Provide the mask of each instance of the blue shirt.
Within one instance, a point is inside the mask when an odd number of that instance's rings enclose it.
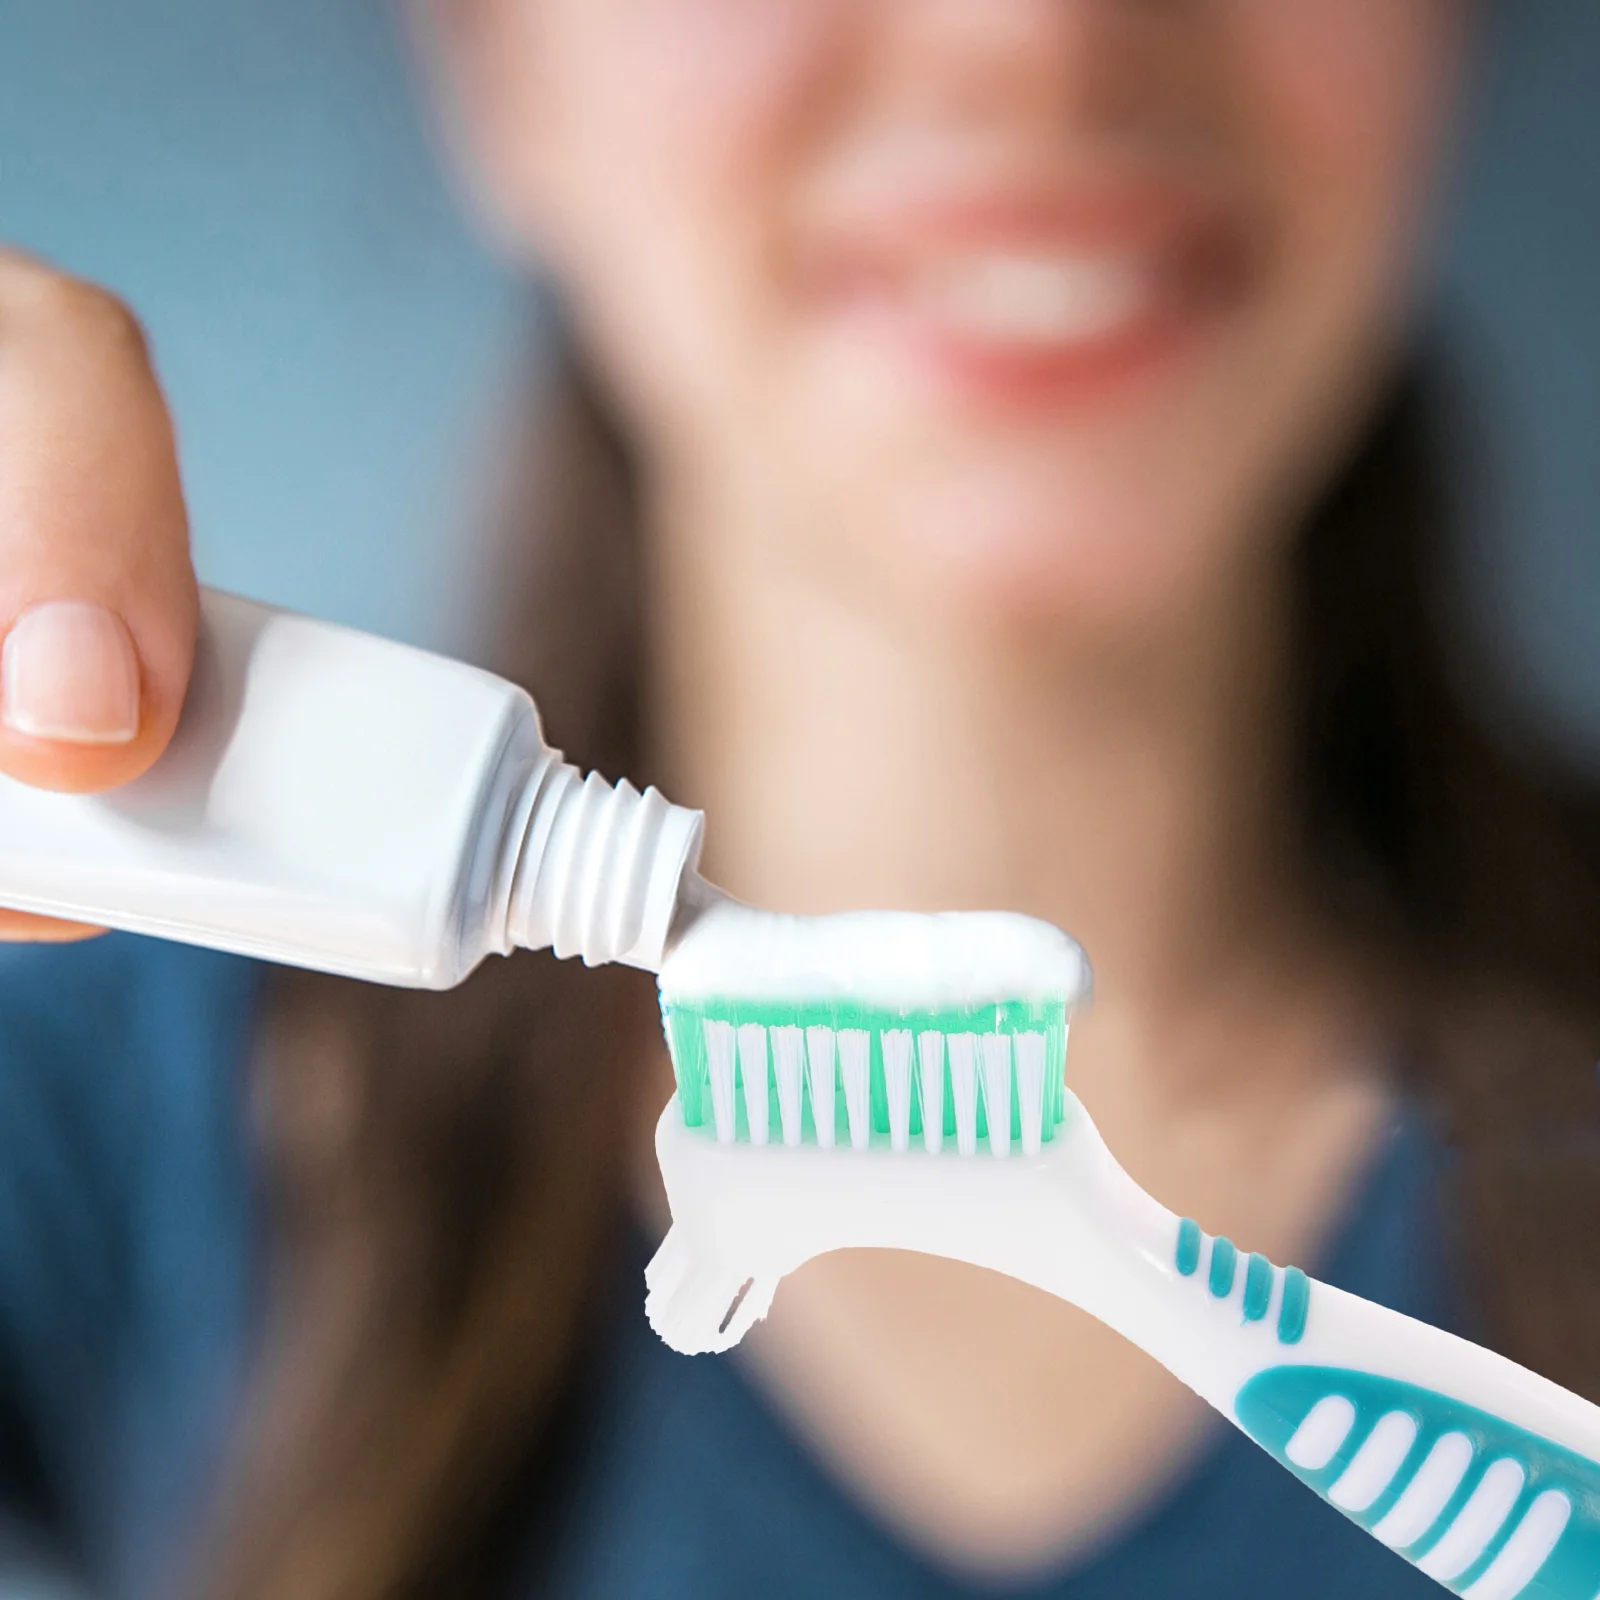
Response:
[[[236,959],[117,935],[77,947],[0,949],[0,1495],[49,1534],[85,1573],[96,1594],[165,1595],[203,1516],[248,1362],[259,1254],[245,1087],[260,987],[258,968]],[[654,1339],[642,1317],[641,1253],[618,1273],[612,1313],[573,1385],[556,1470],[526,1509],[528,1544],[512,1600],[545,1593],[566,1600],[814,1600],[974,1600],[989,1593],[1021,1600],[1242,1600],[1347,1596],[1424,1600],[1438,1589],[1314,1497],[1240,1434],[1222,1425],[1181,1479],[1104,1547],[1064,1570],[985,1589],[944,1573],[908,1549],[853,1502],[726,1358],[679,1358]],[[1418,1123],[1406,1120],[1382,1148],[1318,1270],[1333,1283],[1426,1320],[1457,1321],[1437,1200],[1437,1152]]]
[[[256,1255],[243,1081],[250,1051],[259,970],[240,959],[114,935],[74,946],[0,946],[0,1483],[16,1520],[26,1516],[68,1557],[96,1594],[172,1596],[174,1564],[203,1512],[201,1486],[218,1461],[241,1371]]]

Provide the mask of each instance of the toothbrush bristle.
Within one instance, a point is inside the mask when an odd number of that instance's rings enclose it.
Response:
[[[925,1147],[930,1154],[940,1154],[943,1145],[946,1096],[944,1092],[945,1068],[945,1042],[943,1034],[933,1030],[927,1030],[918,1035],[918,1074],[919,1106]]]
[[[844,912],[815,917],[770,913],[721,898],[700,911],[675,942],[658,973],[662,1010],[684,1122],[726,1143],[740,1142],[976,1155],[1035,1154],[1052,1139],[1071,1102],[1063,1080],[1068,1017],[1091,991],[1089,965],[1077,944],[1052,925],[1011,912]]]
[[[1065,1000],[1000,1002],[958,1011],[910,1012],[860,1006],[807,1007],[742,999],[695,1001],[680,997],[661,1006],[684,1120],[726,1143],[842,1146],[910,1151],[1035,1155],[1053,1138],[1067,1108],[1063,1071],[1069,1010]]]

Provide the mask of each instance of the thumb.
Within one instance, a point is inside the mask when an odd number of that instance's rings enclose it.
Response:
[[[0,254],[0,771],[31,785],[73,791],[106,789],[138,776],[160,755],[177,723],[192,658],[197,602],[171,421],[137,324],[116,299],[21,256]]]

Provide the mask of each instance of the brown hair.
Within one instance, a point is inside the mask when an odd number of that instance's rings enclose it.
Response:
[[[496,1522],[549,1417],[618,1223],[619,1109],[649,1026],[649,984],[636,974],[570,972],[544,957],[520,956],[490,965],[452,995],[399,994],[300,974],[279,981],[272,1030],[293,1042],[266,1051],[262,1085],[279,1239],[276,1305],[217,1590],[237,1600],[374,1600],[475,1592],[494,1550]],[[1420,385],[1404,384],[1307,527],[1298,546],[1298,772],[1307,854],[1329,915],[1388,954],[1409,1002],[1413,1078],[1455,1144],[1463,1226],[1493,1341],[1561,1382],[1600,1395],[1600,1123],[1593,1069],[1600,955],[1600,808],[1557,762],[1498,744],[1471,713],[1442,597],[1446,504]],[[535,692],[553,737],[581,762],[638,777],[642,752],[640,566],[625,453],[589,387],[574,377],[533,468],[547,515],[508,588],[538,612],[501,637],[500,666]]]
[[[521,952],[486,964],[452,993],[396,991],[307,973],[283,972],[272,981],[256,1084],[272,1239],[268,1324],[205,1592],[247,1600],[383,1600],[476,1592],[498,1557],[493,1531],[509,1482],[524,1481],[618,1229],[626,1121],[641,1057],[655,1036],[652,983],[644,973],[560,963],[545,953]],[[505,498],[514,511],[496,573],[498,593],[516,597],[492,629],[491,664],[535,692],[548,739],[585,767],[639,779],[641,612],[631,482],[618,439],[587,384],[574,378],[537,417],[538,449],[522,458]],[[533,529],[517,511],[537,503],[541,512]]]

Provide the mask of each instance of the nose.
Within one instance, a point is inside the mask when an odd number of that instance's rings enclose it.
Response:
[[[1186,23],[1196,11],[1194,0],[884,0],[879,9],[880,84],[895,84],[902,107],[936,108],[945,116],[958,112],[989,127],[1032,125],[1109,126],[1129,119],[1137,109],[1173,99],[1171,92],[1190,75],[1183,63],[1200,42]]]

